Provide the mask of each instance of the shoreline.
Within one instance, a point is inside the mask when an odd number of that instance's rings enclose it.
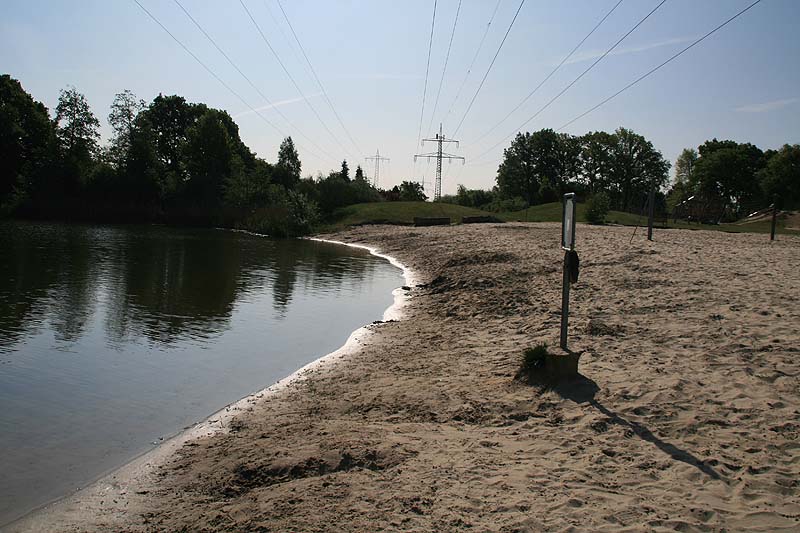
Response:
[[[66,532],[239,531],[566,531],[795,531],[800,525],[800,360],[796,359],[800,342],[800,277],[793,267],[800,262],[800,238],[788,236],[772,243],[762,235],[676,230],[656,233],[653,243],[626,228],[578,225],[577,247],[581,257],[581,278],[571,291],[570,349],[582,352],[579,382],[554,389],[533,388],[514,379],[524,349],[542,342],[557,346],[560,326],[561,253],[559,224],[508,223],[418,228],[381,226],[359,227],[318,238],[380,249],[416,273],[402,320],[364,328],[371,333],[353,345],[354,355],[309,370],[297,381],[236,413],[226,431],[193,440],[166,458],[141,485],[114,487],[126,499],[107,506],[108,492],[39,528]]]
[[[230,422],[241,413],[251,410],[259,401],[267,401],[270,395],[276,395],[305,378],[310,373],[323,367],[334,366],[339,361],[358,352],[357,345],[376,333],[368,327],[374,323],[361,326],[353,331],[342,346],[310,362],[269,386],[249,394],[219,409],[202,420],[167,437],[155,447],[137,455],[122,465],[102,474],[85,486],[35,508],[24,515],[5,525],[0,525],[0,532],[9,533],[38,532],[54,527],[65,517],[70,521],[79,521],[88,508],[98,508],[98,502],[102,505],[109,499],[122,511],[128,504],[127,499],[133,499],[128,488],[146,482],[145,478],[153,476],[155,471],[189,442],[228,431]],[[377,247],[309,236],[308,240],[340,245],[368,251],[372,255],[385,260],[402,271],[405,286],[412,286],[416,281],[415,272],[392,256],[379,252]],[[393,303],[383,311],[381,322],[393,321],[402,319],[404,307],[408,305],[409,296],[407,291],[398,286],[392,291]],[[229,231],[241,231],[259,237],[268,236],[243,230],[229,230],[225,228],[214,228]],[[134,490],[133,494],[144,492]]]

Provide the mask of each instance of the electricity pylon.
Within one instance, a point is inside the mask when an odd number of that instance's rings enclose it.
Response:
[[[442,126],[440,123],[440,129],[438,134],[433,139],[423,139],[422,142],[437,142],[437,151],[435,152],[414,155],[414,161],[419,157],[436,159],[436,176],[434,194],[434,201],[438,201],[441,196],[441,182],[442,160],[446,159],[450,160],[454,159],[458,159],[462,160],[462,165],[465,161],[464,157],[443,152],[443,143],[456,143],[457,147],[459,141],[451,139],[446,139],[442,132]]]
[[[373,160],[375,165],[373,177],[373,185],[376,189],[378,187],[379,177],[380,162],[384,161],[388,162],[390,159],[385,157],[381,157],[378,150],[376,148],[376,155],[369,157],[365,157],[365,160]]]

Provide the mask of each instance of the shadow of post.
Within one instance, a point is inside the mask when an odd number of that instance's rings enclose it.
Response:
[[[627,428],[642,439],[654,445],[674,460],[683,462],[696,468],[713,479],[725,481],[723,477],[710,466],[689,452],[661,439],[645,426],[637,422],[626,419],[606,407],[594,398],[599,389],[598,385],[592,380],[578,373],[578,378],[569,382],[562,383],[551,389],[562,397],[580,404],[588,403],[606,416],[613,423]]]

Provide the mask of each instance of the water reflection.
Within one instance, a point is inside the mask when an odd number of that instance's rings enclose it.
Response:
[[[168,346],[189,339],[208,339],[226,330],[236,301],[253,290],[271,290],[276,319],[284,316],[300,276],[305,287],[326,291],[338,287],[344,278],[361,277],[375,267],[375,261],[354,262],[338,247],[314,242],[278,241],[217,230],[180,230],[156,227],[120,228],[4,223],[0,225],[0,248],[4,251],[0,267],[0,351],[10,352],[27,336],[36,334],[48,320],[57,341],[66,344],[78,341],[99,304],[105,304],[105,332],[110,345],[119,345],[134,337],[142,337],[155,345]]]
[[[391,290],[401,284],[401,271],[366,252],[312,241],[278,241],[229,231],[141,227],[68,226],[0,222],[0,494],[0,526],[36,506],[71,491],[142,452],[161,436],[170,435],[249,393],[269,385],[312,360],[339,347],[355,328],[379,318],[392,299]]]

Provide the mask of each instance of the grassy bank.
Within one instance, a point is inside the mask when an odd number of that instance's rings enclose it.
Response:
[[[322,227],[322,231],[336,231],[348,227],[369,224],[384,224],[407,225],[413,224],[414,217],[450,217],[453,223],[459,223],[462,216],[490,215],[505,221],[534,222],[560,222],[562,215],[562,203],[556,202],[534,206],[527,209],[513,212],[491,213],[478,209],[443,203],[421,202],[378,202],[351,205],[337,210],[331,220]],[[674,223],[670,220],[665,224],[663,220],[656,220],[656,228],[699,229],[741,233],[769,233],[771,222],[769,218],[756,221],[714,225],[704,224],[691,224],[681,221]],[[609,211],[605,223],[630,226],[647,226],[647,217],[619,211]],[[799,225],[791,218],[781,217],[778,222],[777,233],[800,234],[795,228]],[[586,223],[586,204],[577,204],[577,221]]]
[[[452,204],[427,202],[377,202],[351,205],[337,210],[331,220],[323,227],[323,231],[334,231],[347,227],[368,224],[385,224],[408,225],[413,224],[414,217],[450,217],[453,223],[459,223],[462,216],[493,215],[481,210]]]
[[[769,233],[771,228],[771,221],[768,217],[757,221],[747,222],[739,222],[713,225],[709,224],[688,223],[684,221],[673,222],[670,220],[665,223],[663,219],[655,221],[656,227],[662,228],[685,229],[698,229],[742,233]],[[553,222],[560,222],[562,214],[562,204],[557,202],[534,206],[521,211],[501,213],[496,216],[501,219],[507,221]],[[647,217],[630,213],[611,210],[606,217],[606,223],[631,226],[647,226]],[[779,218],[777,226],[777,233],[800,234],[800,230],[792,229],[798,225],[791,217],[784,216]],[[586,223],[586,204],[577,204],[577,221]]]

